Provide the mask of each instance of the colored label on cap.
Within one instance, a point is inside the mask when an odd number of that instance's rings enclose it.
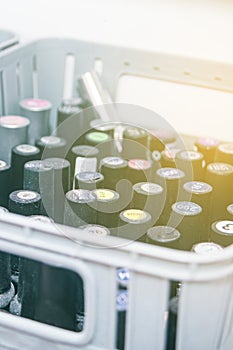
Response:
[[[157,170],[157,174],[162,177],[168,180],[179,179],[184,177],[185,175],[183,171],[179,169],[171,168],[161,168]]]
[[[33,200],[37,198],[37,194],[35,192],[31,191],[21,191],[17,193],[17,197],[22,200]]]
[[[203,138],[198,138],[197,143],[206,147],[215,147],[219,144],[219,140],[213,138],[205,137]]]
[[[43,138],[42,136],[40,140],[43,144],[48,145],[55,145],[60,143],[61,139],[59,137],[51,136],[44,136]]]
[[[225,235],[233,235],[233,221],[225,220],[224,221],[220,221],[216,223],[213,224],[218,232],[219,233]]]
[[[194,216],[199,214],[202,212],[202,208],[197,204],[192,202],[184,201],[180,202],[177,202],[174,204],[172,206],[173,211],[179,214],[186,216]]]
[[[220,144],[218,147],[218,148],[221,152],[226,153],[232,155],[233,155],[233,143],[223,143],[225,144]]]
[[[213,190],[212,186],[206,183],[197,181],[192,181],[184,184],[184,188],[187,192],[195,194],[203,194],[211,192]]]
[[[130,223],[137,223],[149,221],[150,217],[150,214],[145,211],[137,209],[129,209],[120,213],[120,215],[121,219]]]
[[[48,100],[33,98],[29,98],[22,101],[21,101],[20,105],[25,108],[33,110],[40,110],[49,109],[51,108],[51,104]]]
[[[7,163],[1,160],[0,161],[0,168],[3,168],[7,166]]]
[[[100,143],[108,141],[110,139],[109,135],[101,132],[91,132],[86,135],[87,140],[88,140],[95,143]]]
[[[180,232],[174,228],[169,226],[156,226],[151,228],[150,228],[147,233],[148,236],[151,240],[163,243],[168,243],[172,241],[178,240],[180,236]]]
[[[117,271],[117,281],[120,283],[125,285],[128,284],[130,278],[130,274],[129,269],[125,268],[119,268]]]
[[[225,163],[224,163],[218,162],[220,163],[212,163],[207,166],[207,169],[213,173],[221,175],[227,175],[233,173],[233,166],[229,164]]]
[[[136,170],[145,170],[150,168],[151,166],[151,162],[147,160],[141,159],[133,159],[129,161],[128,164],[129,167]]]
[[[99,225],[94,225],[88,224],[90,225],[86,225],[79,227],[82,230],[88,233],[90,233],[100,237],[102,237],[110,235],[110,231],[106,227]]]
[[[20,128],[28,126],[30,123],[29,119],[24,117],[18,116],[2,116],[4,117],[0,117],[0,126],[7,128],[12,128],[12,129],[16,128]]]
[[[17,146],[16,147],[15,149],[19,152],[23,153],[24,154],[31,154],[39,152],[38,148],[32,145],[26,144],[22,144]]]
[[[112,190],[104,189],[97,189],[93,191],[96,195],[97,196],[97,200],[102,201],[111,201],[111,200],[119,198],[119,194],[116,192]]]
[[[215,243],[211,242],[202,242],[193,246],[192,251],[199,255],[206,255],[215,253],[223,250],[223,247]]]

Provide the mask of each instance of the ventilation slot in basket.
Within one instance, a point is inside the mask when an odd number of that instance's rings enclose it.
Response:
[[[17,92],[18,98],[21,99],[21,94],[22,96],[21,91],[22,93],[21,84],[21,74],[20,76],[21,66],[19,62],[18,62],[16,66],[16,76]]]
[[[69,52],[66,56],[65,61],[65,65],[64,82],[63,95],[63,99],[69,99],[73,97],[74,78],[75,64],[75,58],[74,54],[70,53]]]
[[[5,115],[5,101],[4,86],[4,82],[3,73],[4,72],[0,71],[0,103],[1,101],[0,108],[0,113],[1,115]]]
[[[35,56],[33,56],[33,71],[32,75],[33,83],[33,96],[34,98],[38,98],[39,96],[38,79],[37,62],[37,57]]]
[[[179,299],[179,295],[181,287],[181,283],[179,282],[172,281],[170,284],[170,294],[168,307],[167,328],[167,337],[166,350],[175,350],[176,348],[176,344],[177,324],[178,311]]]

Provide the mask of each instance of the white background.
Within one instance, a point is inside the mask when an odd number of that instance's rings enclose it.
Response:
[[[182,53],[189,55],[222,60],[233,60],[233,47],[232,43],[233,33],[233,0],[214,0],[210,1],[204,0],[129,0],[0,0],[0,27],[12,29],[19,33],[23,41],[37,37],[56,36],[75,37],[119,44],[155,49],[160,51]]]
[[[195,0],[114,0],[60,0],[0,0],[0,27],[13,30],[19,34],[23,42],[38,38],[52,36],[61,37],[71,37],[127,46],[185,55],[218,61],[233,62],[233,1],[221,0],[203,1]],[[225,94],[213,95],[211,91],[204,93],[195,89],[188,90],[184,87],[168,86],[161,86],[157,81],[153,86],[144,82],[142,94],[140,87],[142,83],[140,82],[134,86],[133,92],[124,82],[125,89],[118,93],[118,100],[145,105],[152,108],[173,122],[178,122],[182,132],[198,132],[189,121],[196,119],[200,123],[205,119],[205,128],[198,133],[205,134],[233,139],[233,132],[224,129],[221,120],[226,114],[226,120],[233,125],[233,99],[231,94]],[[153,91],[155,98],[148,101],[147,89]]]

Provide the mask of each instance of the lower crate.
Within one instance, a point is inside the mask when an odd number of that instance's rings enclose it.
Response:
[[[114,237],[109,237],[104,241],[105,249],[100,249],[104,244],[88,233],[85,238],[78,229],[27,222],[20,216],[10,214],[1,219],[1,228],[0,237],[2,250],[47,263],[53,266],[61,266],[80,274],[84,280],[86,315],[86,325],[81,333],[73,332],[43,324],[6,313],[2,313],[0,321],[1,327],[1,344],[13,348],[26,348],[41,349],[41,345],[47,349],[114,349],[116,341],[116,324],[117,312],[115,306],[115,300],[117,291],[116,270],[118,266],[126,266],[130,270],[129,293],[129,303],[126,321],[126,349],[165,349],[167,334],[167,313],[169,302],[169,293],[171,280],[182,281],[182,290],[180,295],[176,339],[177,349],[230,349],[233,343],[232,328],[233,300],[232,296],[233,282],[233,268],[232,261],[233,247],[226,248],[221,254],[205,257],[185,252],[177,252],[173,250],[143,244],[134,242],[126,245],[126,240]]]

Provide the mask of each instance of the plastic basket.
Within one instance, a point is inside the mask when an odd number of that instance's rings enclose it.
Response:
[[[12,32],[5,30],[1,30],[0,28],[0,51],[1,51],[17,43],[18,41],[18,37]]]
[[[232,350],[233,343],[233,247],[229,247],[216,256],[202,257],[186,252],[179,252],[134,242],[128,245],[120,238],[108,237],[104,242],[108,249],[98,249],[100,242],[90,236],[83,236],[78,229],[69,228],[66,236],[58,226],[54,227],[27,222],[23,217],[10,214],[0,219],[0,242],[2,250],[31,258],[57,266],[62,266],[77,272],[83,277],[86,295],[87,327],[79,334],[1,312],[0,323],[0,339],[1,349],[54,349],[65,350],[84,349],[88,350],[101,349],[114,349],[116,337],[116,314],[115,301],[117,289],[116,280],[116,267],[127,266],[131,272],[129,287],[129,304],[126,325],[126,350],[161,350],[165,348],[166,338],[166,313],[168,309],[170,281],[182,281],[182,290],[179,301],[179,311],[176,344],[176,350],[215,350]],[[201,71],[199,61],[189,59],[189,64],[196,72],[196,78],[187,77],[180,73],[187,62],[187,58],[170,56],[156,53],[73,40],[47,39],[9,49],[0,55],[0,114],[15,114],[19,112],[18,101],[25,97],[38,95],[49,99],[53,104],[52,122],[55,127],[56,109],[63,96],[65,69],[67,55],[72,55],[76,61],[74,76],[77,77],[92,68],[96,59],[103,61],[103,78],[110,92],[114,97],[119,77],[125,73],[193,84],[232,91],[233,84],[230,78],[225,80],[221,85],[212,78],[219,63],[201,62]],[[163,65],[164,71],[154,71],[155,62]],[[229,73],[231,67],[224,66],[223,74]],[[73,239],[90,244],[76,244]]]

